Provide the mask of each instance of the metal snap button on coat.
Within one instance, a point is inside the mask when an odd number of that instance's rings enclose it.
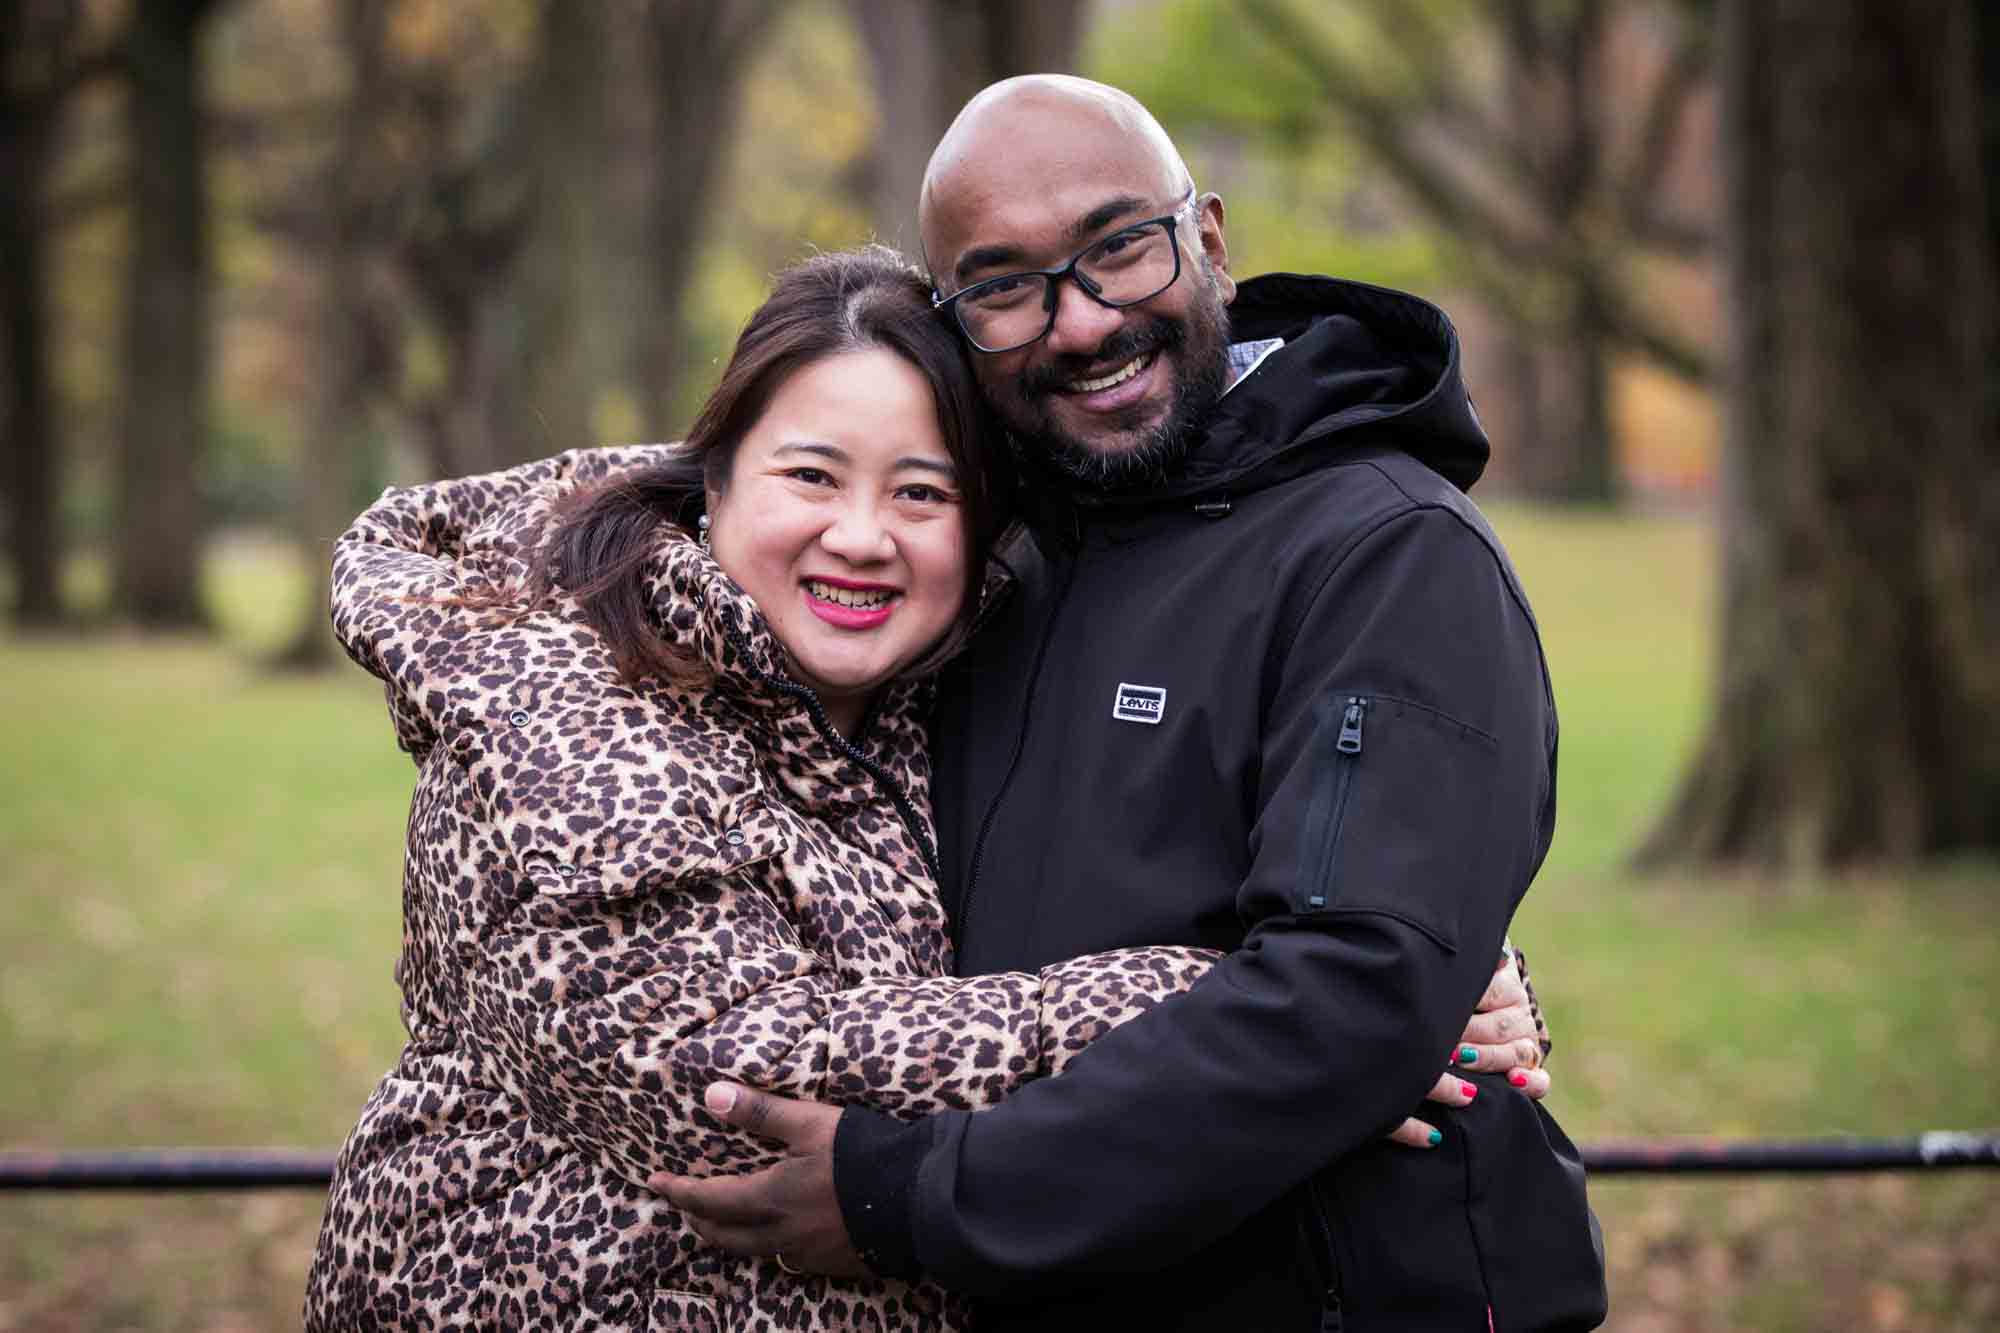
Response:
[[[527,725],[532,716],[525,710],[516,709],[508,714],[508,722],[512,725],[518,727]]]
[[[572,879],[578,874],[577,868],[571,864],[564,863],[556,866],[556,872],[562,879]]]
[[[725,835],[725,841],[732,846],[742,846],[747,840],[747,835],[740,829],[732,828]]]

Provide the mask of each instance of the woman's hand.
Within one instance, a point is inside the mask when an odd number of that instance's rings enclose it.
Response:
[[[1511,1086],[1538,1101],[1547,1095],[1551,1085],[1549,1073],[1541,1067],[1543,1053],[1539,1028],[1531,1001],[1512,950],[1503,948],[1502,959],[1450,1059],[1451,1069],[1439,1077],[1426,1099],[1454,1107],[1468,1106],[1478,1095],[1478,1085],[1458,1075],[1473,1072],[1505,1073]],[[1387,1136],[1391,1141],[1415,1148],[1433,1148],[1443,1140],[1440,1129],[1411,1116]]]

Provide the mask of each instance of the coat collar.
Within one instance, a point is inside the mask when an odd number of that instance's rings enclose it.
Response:
[[[724,711],[733,724],[747,729],[764,759],[766,773],[798,807],[831,816],[867,806],[877,798],[872,778],[855,759],[856,752],[880,765],[913,796],[927,793],[928,772],[912,772],[923,756],[923,713],[929,701],[929,681],[893,681],[875,698],[858,742],[847,742],[832,729],[811,690],[791,676],[786,653],[752,599],[693,539],[666,525],[640,574],[660,631],[713,673],[707,703]]]

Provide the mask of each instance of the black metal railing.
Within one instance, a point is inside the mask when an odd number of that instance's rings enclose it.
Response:
[[[1705,1174],[1834,1173],[2000,1168],[2000,1131],[1935,1131],[1903,1138],[1824,1138],[1797,1140],[1735,1140],[1713,1139],[1622,1140],[1583,1145],[1580,1152],[1593,1176]],[[98,1151],[0,1151],[0,1191],[140,1190],[145,1191],[233,1190],[267,1188],[327,1188],[335,1162],[331,1153],[290,1150],[217,1148]]]

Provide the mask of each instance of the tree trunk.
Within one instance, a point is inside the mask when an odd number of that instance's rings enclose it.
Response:
[[[636,241],[644,261],[646,317],[633,321],[628,362],[642,418],[643,437],[666,439],[684,423],[675,420],[675,396],[682,369],[682,310],[720,162],[733,137],[744,71],[760,39],[782,7],[780,0],[738,0],[710,5],[676,5],[656,2],[649,10],[645,45],[654,116],[653,163],[642,205],[645,226]]]
[[[1734,318],[1725,454],[1720,655],[1712,723],[1673,809],[1640,853],[1645,863],[1734,862],[1799,869],[2000,847],[2000,519],[1986,381],[1993,347],[1991,245],[1980,178],[1971,6],[1963,0],[1921,0],[1891,7],[1867,0],[1732,0],[1722,6],[1729,286]]]
[[[7,546],[16,586],[13,619],[21,627],[50,627],[62,619],[59,591],[59,479],[49,352],[48,277],[43,211],[49,162],[48,147],[52,110],[9,87],[0,91],[0,351],[5,357],[5,382],[0,391],[0,422],[4,422]]]
[[[1085,15],[1081,0],[953,0],[929,4],[918,0],[853,0],[852,8],[874,71],[880,122],[869,179],[877,237],[915,256],[919,246],[916,218],[918,193],[932,150],[963,104],[987,84],[1019,74],[1074,71]]]
[[[308,615],[274,664],[285,669],[314,670],[333,665],[339,656],[330,628],[330,547],[352,517],[354,455],[365,434],[369,386],[380,381],[368,372],[365,250],[373,211],[367,180],[376,114],[383,100],[383,46],[385,11],[383,0],[344,0],[341,9],[342,46],[350,67],[346,103],[322,186],[319,234],[307,239],[318,268],[312,344],[314,355],[313,400],[302,450],[294,525],[310,592]]]
[[[1616,344],[1612,322],[1599,292],[1601,262],[1589,238],[1589,217],[1603,189],[1605,96],[1602,81],[1607,13],[1601,0],[1573,5],[1558,17],[1528,0],[1506,6],[1502,26],[1510,132],[1527,158],[1540,221],[1540,245],[1548,257],[1532,319],[1539,326],[1530,379],[1517,392],[1533,399],[1537,433],[1519,439],[1517,476],[1524,492],[1537,499],[1567,503],[1609,503],[1619,496],[1609,392],[1609,359]]]
[[[513,406],[499,461],[502,465],[593,444],[592,407],[613,377],[600,268],[607,233],[599,224],[605,213],[608,40],[605,5],[553,0],[543,5],[540,65],[529,106],[533,121],[534,222],[519,260],[511,333],[517,358],[502,387]]]
[[[132,182],[132,245],[125,311],[125,399],[118,495],[114,598],[118,611],[140,625],[156,628],[196,627],[205,623],[197,589],[201,528],[196,471],[208,428],[210,265],[200,104],[198,42],[207,0],[150,0],[134,7],[129,29],[128,144]]]
[[[1520,342],[1532,339],[1531,350],[1521,358],[1528,379],[1515,390],[1522,399],[1531,400],[1535,432],[1517,440],[1517,477],[1523,493],[1545,502],[1602,504],[1616,501],[1620,492],[1614,457],[1608,362],[1612,336],[1594,292],[1584,283],[1568,282],[1559,315],[1544,321]]]

